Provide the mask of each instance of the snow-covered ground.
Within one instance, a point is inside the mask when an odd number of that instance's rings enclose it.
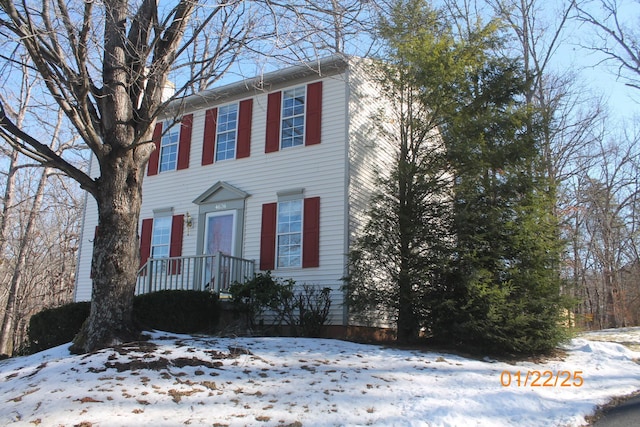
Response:
[[[151,341],[107,350],[84,356],[69,355],[66,345],[33,355],[0,362],[0,426],[176,426],[180,425],[235,426],[351,426],[360,425],[389,426],[577,426],[585,424],[584,417],[614,396],[627,394],[640,389],[640,354],[623,345],[605,341],[611,339],[640,344],[640,327],[620,330],[583,334],[566,346],[566,357],[539,363],[523,362],[511,364],[489,360],[478,361],[450,354],[397,349],[332,340],[280,338],[225,338],[182,336],[153,332]]]

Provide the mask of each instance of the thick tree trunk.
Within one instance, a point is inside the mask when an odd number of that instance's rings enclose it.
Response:
[[[415,294],[412,288],[412,283],[410,261],[411,255],[410,244],[412,233],[411,220],[412,216],[411,207],[412,200],[411,185],[413,177],[412,170],[411,150],[409,148],[411,133],[408,121],[401,129],[401,138],[400,155],[398,165],[398,217],[399,239],[399,258],[400,262],[398,274],[398,301],[397,338],[399,342],[410,342],[415,340],[417,336],[417,320],[415,314]]]
[[[99,223],[94,242],[92,265],[93,280],[92,291],[92,301],[90,315],[79,334],[75,338],[71,351],[77,353],[90,352],[102,348],[139,338],[139,332],[133,321],[133,300],[137,273],[139,265],[139,250],[138,225],[141,203],[141,186],[144,167],[138,165],[130,154],[116,161],[104,162],[109,165],[114,165],[112,169],[102,169],[102,174],[98,184],[100,188],[98,201]]]
[[[13,135],[15,140],[12,144],[37,161],[60,170],[80,183],[97,200],[100,231],[95,238],[92,268],[94,274],[92,304],[89,318],[74,341],[72,352],[88,352],[138,336],[132,317],[133,296],[139,260],[137,228],[141,204],[141,189],[144,168],[154,147],[151,136],[156,119],[165,107],[162,96],[170,70],[175,68],[176,59],[193,40],[182,41],[191,17],[199,2],[178,1],[160,24],[158,20],[158,1],[144,0],[133,5],[125,0],[106,0],[97,5],[87,1],[83,15],[71,14],[62,6],[37,17],[38,23],[54,15],[69,35],[67,48],[51,50],[47,48],[52,29],[47,25],[23,26],[24,21],[31,21],[30,9],[25,4],[18,7],[12,2],[3,2],[1,8],[6,18],[2,25],[15,35],[32,60],[31,64],[47,84],[48,90],[97,159],[100,166],[100,178],[94,180],[37,139],[22,130],[7,115],[0,101],[0,121],[5,135]],[[223,8],[216,6],[189,36],[197,37]],[[98,47],[103,54],[101,79],[94,79],[95,57],[92,47]],[[64,61],[70,60],[61,52],[72,51],[73,66],[63,75],[56,72]],[[222,36],[224,46],[218,53],[223,54],[242,44]],[[102,39],[97,33],[99,24],[105,25]],[[75,34],[73,26],[77,21],[81,28]]]
[[[90,352],[116,344],[138,338],[139,334],[133,322],[133,301],[137,271],[139,266],[138,224],[141,205],[143,170],[152,149],[149,144],[138,145],[135,141],[151,141],[152,130],[155,123],[146,123],[145,118],[134,112],[139,97],[130,94],[139,77],[132,75],[132,65],[144,58],[144,51],[128,44],[123,23],[128,22],[130,11],[126,0],[105,1],[106,16],[104,34],[105,49],[103,63],[103,96],[100,101],[102,150],[97,153],[101,172],[94,195],[97,201],[99,221],[94,243],[92,263],[93,283],[90,315],[75,339],[70,351],[79,353]],[[160,89],[154,91],[147,107],[159,105]],[[159,78],[160,88],[164,85],[166,73]],[[148,17],[153,8],[138,17]],[[154,79],[145,80],[145,85],[152,85]]]
[[[414,341],[417,337],[417,320],[415,314],[415,296],[411,286],[411,280],[407,273],[401,271],[399,277],[399,306],[397,324],[397,341],[403,343],[409,343]],[[406,268],[404,265],[401,269]]]

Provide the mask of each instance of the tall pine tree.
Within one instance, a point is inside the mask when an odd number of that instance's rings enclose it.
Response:
[[[429,8],[421,1],[410,0],[406,3],[400,3],[393,9],[389,19],[380,22],[380,36],[386,40],[388,48],[384,62],[379,63],[372,74],[380,76],[379,84],[390,99],[390,105],[385,114],[391,114],[395,125],[393,131],[380,127],[385,139],[393,142],[395,159],[390,174],[379,177],[378,187],[381,191],[372,198],[368,221],[361,235],[354,245],[351,254],[350,276],[346,288],[352,314],[388,319],[396,325],[398,341],[408,342],[416,339],[421,328],[428,328],[430,295],[434,290],[434,280],[446,259],[449,232],[450,204],[445,201],[450,184],[450,176],[447,171],[445,151],[437,131],[439,122],[433,108],[444,108],[445,92],[451,85],[444,70],[457,67],[452,54],[455,48],[450,28],[442,14]],[[428,59],[417,65],[416,57]],[[424,99],[432,99],[428,106]]]
[[[467,70],[466,84],[460,87],[457,110],[446,120],[447,124],[441,128],[454,176],[453,220],[455,233],[455,247],[441,303],[434,311],[434,335],[444,340],[474,345],[491,351],[528,353],[545,351],[554,348],[563,337],[563,330],[560,325],[561,304],[558,265],[560,246],[553,210],[553,193],[546,176],[540,146],[542,128],[536,112],[525,102],[526,80],[519,62],[489,55],[481,67]]]
[[[380,192],[373,197],[368,222],[351,250],[351,274],[346,286],[351,313],[390,318],[396,324],[399,341],[415,340],[420,329],[439,340],[451,344],[473,345],[497,352],[537,352],[553,348],[563,336],[559,321],[560,310],[557,229],[552,212],[554,194],[546,177],[540,147],[538,114],[526,104],[527,82],[517,60],[497,56],[501,43],[495,23],[471,29],[464,35],[454,34],[444,14],[429,7],[424,0],[398,1],[387,19],[380,22],[380,36],[387,43],[381,83],[391,98],[397,129],[386,137],[396,141],[396,161],[390,175],[380,177]]]

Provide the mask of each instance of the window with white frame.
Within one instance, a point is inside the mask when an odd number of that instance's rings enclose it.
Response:
[[[154,217],[153,226],[153,231],[151,245],[151,258],[164,258],[169,257],[170,249],[171,230],[172,220],[171,216]]]
[[[302,259],[302,236],[303,206],[302,199],[288,201],[278,202],[277,229],[277,254],[276,256],[278,268],[289,267],[300,267]]]
[[[302,86],[284,91],[282,99],[282,117],[281,140],[281,148],[285,148],[302,145],[304,144],[305,107],[306,87]]]
[[[218,161],[235,158],[236,146],[237,125],[238,121],[238,108],[237,104],[233,104],[218,108],[217,128],[216,133],[216,161]]]
[[[178,150],[180,131],[180,126],[173,126],[163,134],[161,139],[159,169],[159,172],[162,172],[176,169],[177,164]]]

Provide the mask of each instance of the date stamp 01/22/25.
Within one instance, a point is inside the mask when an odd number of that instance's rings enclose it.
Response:
[[[584,384],[583,371],[564,371],[562,370],[554,372],[549,370],[541,371],[536,370],[528,371],[512,371],[504,370],[500,376],[500,382],[503,387],[509,387],[513,386],[520,387],[580,387]]]

